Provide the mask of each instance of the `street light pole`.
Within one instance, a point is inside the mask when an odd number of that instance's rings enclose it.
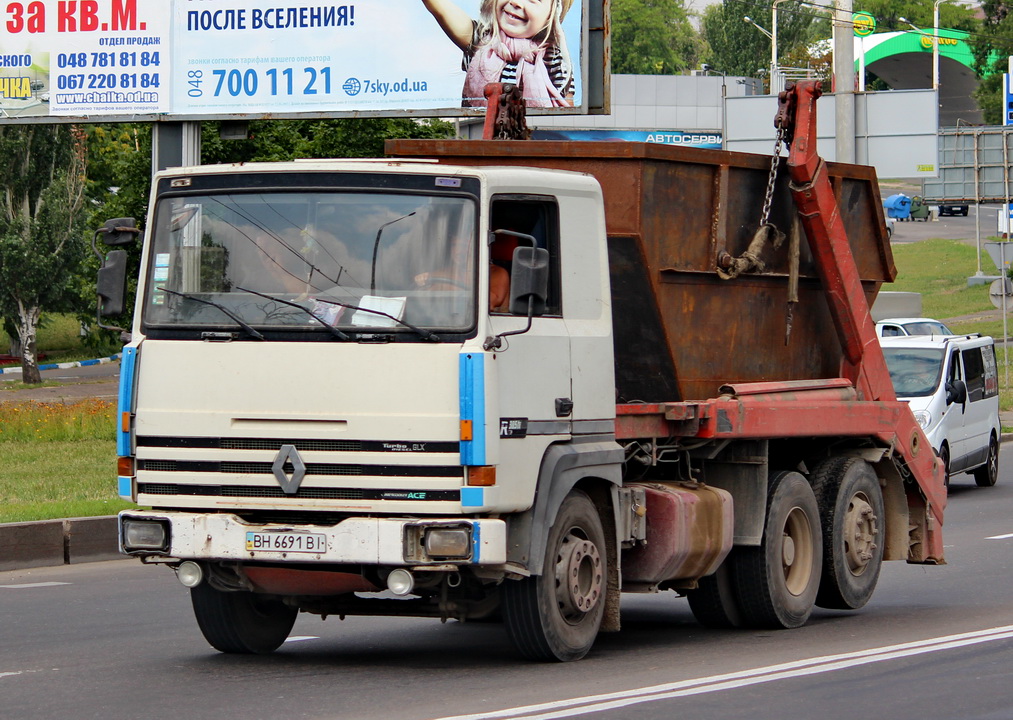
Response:
[[[947,0],[934,0],[933,17],[934,34],[933,57],[933,87],[938,93],[939,81],[939,5]]]
[[[773,0],[772,6],[771,50],[771,94],[777,94],[774,83],[777,81],[777,90],[780,90],[780,82],[776,80],[779,76],[778,51],[778,34],[777,7],[779,3],[786,0]]]
[[[769,80],[769,93],[776,95],[775,84],[775,79],[774,75],[776,71],[776,42],[773,34],[758,24],[748,16],[744,16],[743,21],[753,26],[772,41],[772,61],[770,70],[771,72]]]

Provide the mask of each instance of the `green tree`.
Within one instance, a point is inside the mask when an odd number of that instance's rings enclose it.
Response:
[[[742,2],[738,0],[725,0],[722,4],[708,7],[703,16],[702,31],[709,48],[708,62],[717,69],[729,75],[757,76],[770,74],[771,39],[743,18],[747,16],[769,32],[772,26],[772,14],[769,3],[762,5]],[[778,60],[780,66],[808,62],[809,46],[830,36],[830,26],[826,12],[808,3],[793,0],[778,5]]]
[[[41,311],[63,311],[73,308],[76,298],[75,277],[86,251],[82,231],[86,161],[84,133],[71,125],[0,125],[0,152],[9,160],[0,166],[0,315],[14,325],[20,346],[23,381],[29,384],[42,382],[37,359],[36,337]]]
[[[450,123],[436,120],[416,120],[408,118],[365,118],[361,119],[295,120],[256,120],[250,122],[247,140],[221,140],[218,122],[207,122],[202,125],[202,163],[207,164],[236,162],[281,161],[299,158],[383,157],[385,140],[392,138],[436,138],[452,136],[453,128]]]
[[[619,74],[644,74],[653,75],[674,74],[697,66],[703,49],[702,40],[690,22],[690,13],[682,0],[611,0],[612,30],[612,72]]]
[[[910,26],[900,20],[901,16],[918,27],[928,29],[932,28],[934,18],[933,3],[922,0],[862,0],[853,4],[854,10],[868,12],[876,18],[877,32],[898,31],[913,31]],[[975,32],[978,28],[978,23],[971,9],[951,2],[941,2],[939,8],[940,27]]]
[[[973,96],[983,112],[985,124],[1002,124],[1003,120],[1004,90],[1002,86],[1002,78],[1007,69],[1008,57],[1013,54],[1013,5],[1005,0],[984,0],[981,5],[984,17],[980,31],[969,40],[974,58],[975,70],[981,81]]]

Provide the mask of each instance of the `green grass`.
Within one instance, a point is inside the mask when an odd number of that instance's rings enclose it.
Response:
[[[113,514],[132,505],[119,499],[116,493],[115,409],[112,403],[99,400],[90,400],[70,405],[55,403],[0,403],[0,505],[0,522],[14,522],[69,517],[78,517]]]
[[[895,283],[883,286],[883,290],[917,292],[922,293],[923,315],[939,319],[959,317],[994,310],[988,296],[988,284],[967,287],[967,278],[977,272],[976,248],[958,241],[933,239],[922,242],[893,246],[894,259],[898,269],[898,276]],[[963,332],[977,332],[979,324],[972,320],[953,324]],[[982,259],[983,272],[987,272],[994,266],[986,254]],[[963,325],[974,326],[973,330],[963,330]]]
[[[109,440],[45,441],[26,440],[0,443],[4,460],[0,475],[0,522],[18,522],[68,517],[82,517],[113,514],[133,505],[119,499],[115,491],[116,463],[115,441]]]
[[[46,354],[39,364],[72,362],[110,356],[121,350],[120,346],[112,346],[100,348],[87,348],[82,345],[80,331],[80,323],[75,316],[67,314],[43,314],[36,343],[39,352]],[[10,337],[0,328],[0,354],[8,354],[10,346]],[[18,366],[20,363],[8,363],[0,365],[0,367]]]
[[[80,331],[80,322],[75,316],[67,314],[55,314],[43,313],[37,339],[37,348],[47,352],[73,350],[79,349],[81,340]],[[10,337],[0,328],[0,351],[6,352],[10,342]]]

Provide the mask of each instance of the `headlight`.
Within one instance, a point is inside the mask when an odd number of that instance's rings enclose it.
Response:
[[[461,528],[450,529],[432,528],[425,533],[425,547],[427,555],[433,558],[456,558],[465,559],[471,556],[471,540],[469,530]]]
[[[123,549],[128,552],[139,550],[147,550],[164,551],[168,549],[168,531],[166,525],[160,521],[129,519],[124,519],[122,523],[122,535]]]
[[[931,425],[931,413],[924,410],[918,410],[913,413],[915,418],[919,425],[923,430],[927,428]]]

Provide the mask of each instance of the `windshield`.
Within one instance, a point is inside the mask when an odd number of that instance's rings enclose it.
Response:
[[[147,327],[275,331],[303,331],[333,338],[326,325],[350,332],[413,332],[411,327],[464,332],[473,326],[475,313],[475,205],[470,198],[402,193],[344,192],[259,192],[192,195],[163,198],[158,202],[149,261],[144,323]]]
[[[919,321],[904,324],[904,329],[907,335],[917,336],[918,335],[952,335],[953,333],[942,323],[934,321]]]
[[[942,349],[928,348],[882,348],[897,397],[913,397],[932,395],[938,387],[943,363],[944,354]]]

